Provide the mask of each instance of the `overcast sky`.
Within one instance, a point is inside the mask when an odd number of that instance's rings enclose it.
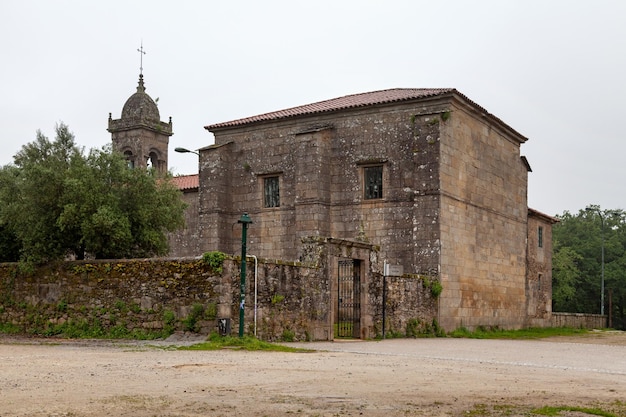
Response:
[[[34,141],[37,129],[53,140],[55,124],[65,122],[74,133],[79,146],[100,148],[111,141],[106,129],[109,113],[118,120],[125,100],[136,91],[140,64],[139,45],[144,47],[143,69],[146,91],[158,104],[163,122],[172,116],[174,135],[170,140],[170,169],[176,174],[197,173],[197,157],[192,154],[175,154],[174,147],[200,148],[213,143],[213,137],[203,126],[356,93],[392,88],[455,88],[530,139],[521,147],[533,170],[529,175],[529,206],[553,216],[566,210],[576,212],[591,203],[605,208],[626,208],[626,138],[624,122],[626,87],[626,0],[577,1],[573,0],[473,1],[369,0],[134,1],[0,0],[0,57],[0,165],[8,164],[24,144]]]

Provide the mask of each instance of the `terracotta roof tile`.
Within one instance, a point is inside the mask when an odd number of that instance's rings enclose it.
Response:
[[[286,109],[272,112],[250,117],[205,126],[205,129],[210,130],[218,128],[238,126],[256,122],[276,120],[292,117],[368,106],[402,101],[420,98],[432,97],[453,92],[457,92],[454,88],[414,89],[398,88],[350,95]]]
[[[176,176],[172,178],[171,177],[171,181],[179,190],[183,191],[195,189],[199,187],[199,174],[193,174],[191,175],[186,175]]]

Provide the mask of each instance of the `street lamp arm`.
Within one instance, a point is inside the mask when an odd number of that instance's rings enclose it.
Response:
[[[190,150],[185,148],[180,147],[176,147],[174,150],[179,153],[191,153],[195,154],[199,156],[199,153],[195,151]]]

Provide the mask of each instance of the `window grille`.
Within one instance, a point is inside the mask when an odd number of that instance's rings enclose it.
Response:
[[[383,197],[383,166],[373,166],[364,168],[365,192],[364,199],[379,199]]]
[[[264,207],[268,208],[279,207],[280,205],[279,180],[279,176],[269,177],[264,178]]]

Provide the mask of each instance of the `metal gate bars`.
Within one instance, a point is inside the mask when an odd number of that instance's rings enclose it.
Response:
[[[338,304],[336,328],[336,337],[341,338],[360,338],[360,332],[360,260],[346,259],[338,261]]]

